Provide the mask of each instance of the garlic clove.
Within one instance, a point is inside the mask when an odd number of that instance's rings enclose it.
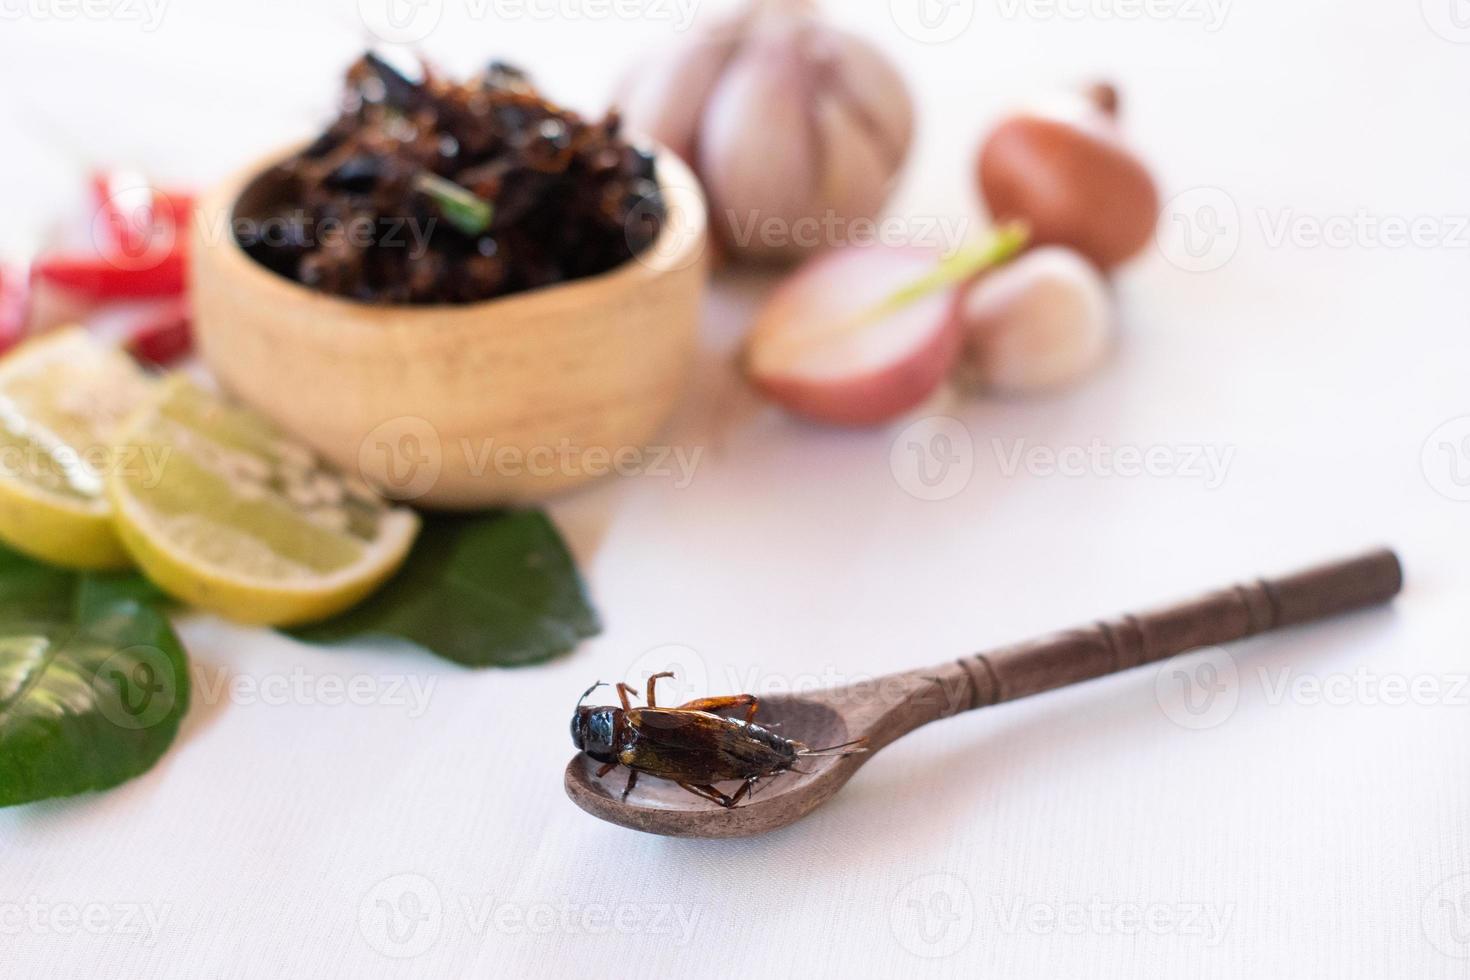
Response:
[[[886,148],[866,130],[849,105],[830,98],[822,98],[815,101],[810,125],[815,130],[824,163],[818,169],[818,187],[812,197],[815,206],[808,223],[821,238],[809,243],[804,239],[798,245],[812,248],[852,243],[853,231],[851,220],[837,217],[843,215],[863,217],[877,214],[890,194],[888,185],[872,179],[872,175],[890,170]]]
[[[1012,393],[1023,393],[1059,387],[1079,380],[1096,367],[1107,352],[1115,331],[1113,306],[1106,280],[1088,260],[1070,249],[1054,246],[1036,249],[978,279],[961,298],[956,310],[964,344],[955,375],[970,385]]]
[[[836,52],[827,61],[832,89],[853,116],[856,124],[870,137],[883,161],[885,174],[896,174],[905,162],[914,134],[914,104],[906,82],[886,56],[862,38],[845,33],[833,32],[828,37]]]
[[[953,316],[954,290],[938,290],[889,311],[883,304],[896,293],[933,272],[939,259],[936,252],[919,248],[894,249],[874,246],[841,249],[813,260],[778,288],[760,315],[748,340],[746,366],[750,379],[763,394],[797,415],[833,424],[856,426],[884,423],[921,403],[946,379],[960,345],[957,324]]]
[[[749,259],[760,261],[780,260],[801,249],[791,243],[801,220],[819,213],[821,144],[809,116],[815,81],[801,57],[798,31],[769,32],[762,43],[749,45],[732,60],[710,97],[699,134],[697,167],[711,202],[714,220],[711,227],[722,243]]]
[[[630,132],[665,146],[691,165],[695,166],[697,138],[703,111],[722,73],[741,43],[741,21],[722,21],[684,42],[656,53],[625,80],[614,102]]]

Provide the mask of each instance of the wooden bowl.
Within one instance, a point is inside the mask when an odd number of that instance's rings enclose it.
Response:
[[[631,470],[672,411],[690,372],[707,269],[705,209],[697,180],[672,153],[661,152],[656,165],[670,217],[655,245],[637,258],[601,275],[475,304],[422,306],[366,304],[315,292],[251,260],[235,238],[233,221],[261,213],[279,187],[274,168],[287,154],[278,155],[228,180],[203,199],[194,223],[191,285],[198,344],[209,367],[227,390],[349,471],[357,472],[387,495],[430,507],[466,509],[533,501],[616,469]]]

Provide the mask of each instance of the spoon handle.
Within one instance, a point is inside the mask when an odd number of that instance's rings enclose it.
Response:
[[[971,686],[970,709],[1008,701],[1159,660],[1200,647],[1230,642],[1282,627],[1313,621],[1388,601],[1402,589],[1402,569],[1394,552],[1383,549],[1279,577],[1254,580],[1150,612],[1101,621],[1091,626],[1056,633],[960,660]]]

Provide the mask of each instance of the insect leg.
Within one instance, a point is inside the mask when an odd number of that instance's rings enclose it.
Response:
[[[689,792],[706,800],[728,807],[730,798],[711,785],[706,784],[700,785],[678,782],[679,786]]]
[[[625,788],[622,794],[622,799],[625,801],[634,788],[637,782],[639,773],[634,769],[630,769],[629,774]]]
[[[754,777],[746,780],[739,790],[731,797],[726,805],[727,808],[733,808],[745,797],[751,792],[757,781],[758,777]]]
[[[656,707],[655,698],[655,684],[658,679],[667,677],[672,679],[675,675],[671,670],[652,674],[647,681],[647,705],[651,708]]]
[[[599,779],[605,776],[619,764],[615,762],[609,762],[600,767],[595,774]]]
[[[630,695],[636,697],[636,690],[625,683],[619,682],[617,686],[617,690],[621,705],[624,710],[630,710],[632,706],[630,702]]]
[[[697,699],[679,706],[679,710],[692,710],[714,712],[740,707],[746,708],[744,721],[749,722],[753,721],[759,706],[759,700],[756,696],[748,694]]]

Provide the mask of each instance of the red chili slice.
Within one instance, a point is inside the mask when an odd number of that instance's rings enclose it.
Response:
[[[188,355],[193,348],[192,319],[188,304],[182,302],[172,305],[137,325],[123,347],[139,361],[158,366],[167,366]]]
[[[184,293],[186,277],[185,257],[177,244],[156,259],[146,258],[135,260],[118,257],[108,258],[90,255],[57,253],[38,257],[32,265],[32,277],[37,281],[44,282],[94,300],[179,296]]]

